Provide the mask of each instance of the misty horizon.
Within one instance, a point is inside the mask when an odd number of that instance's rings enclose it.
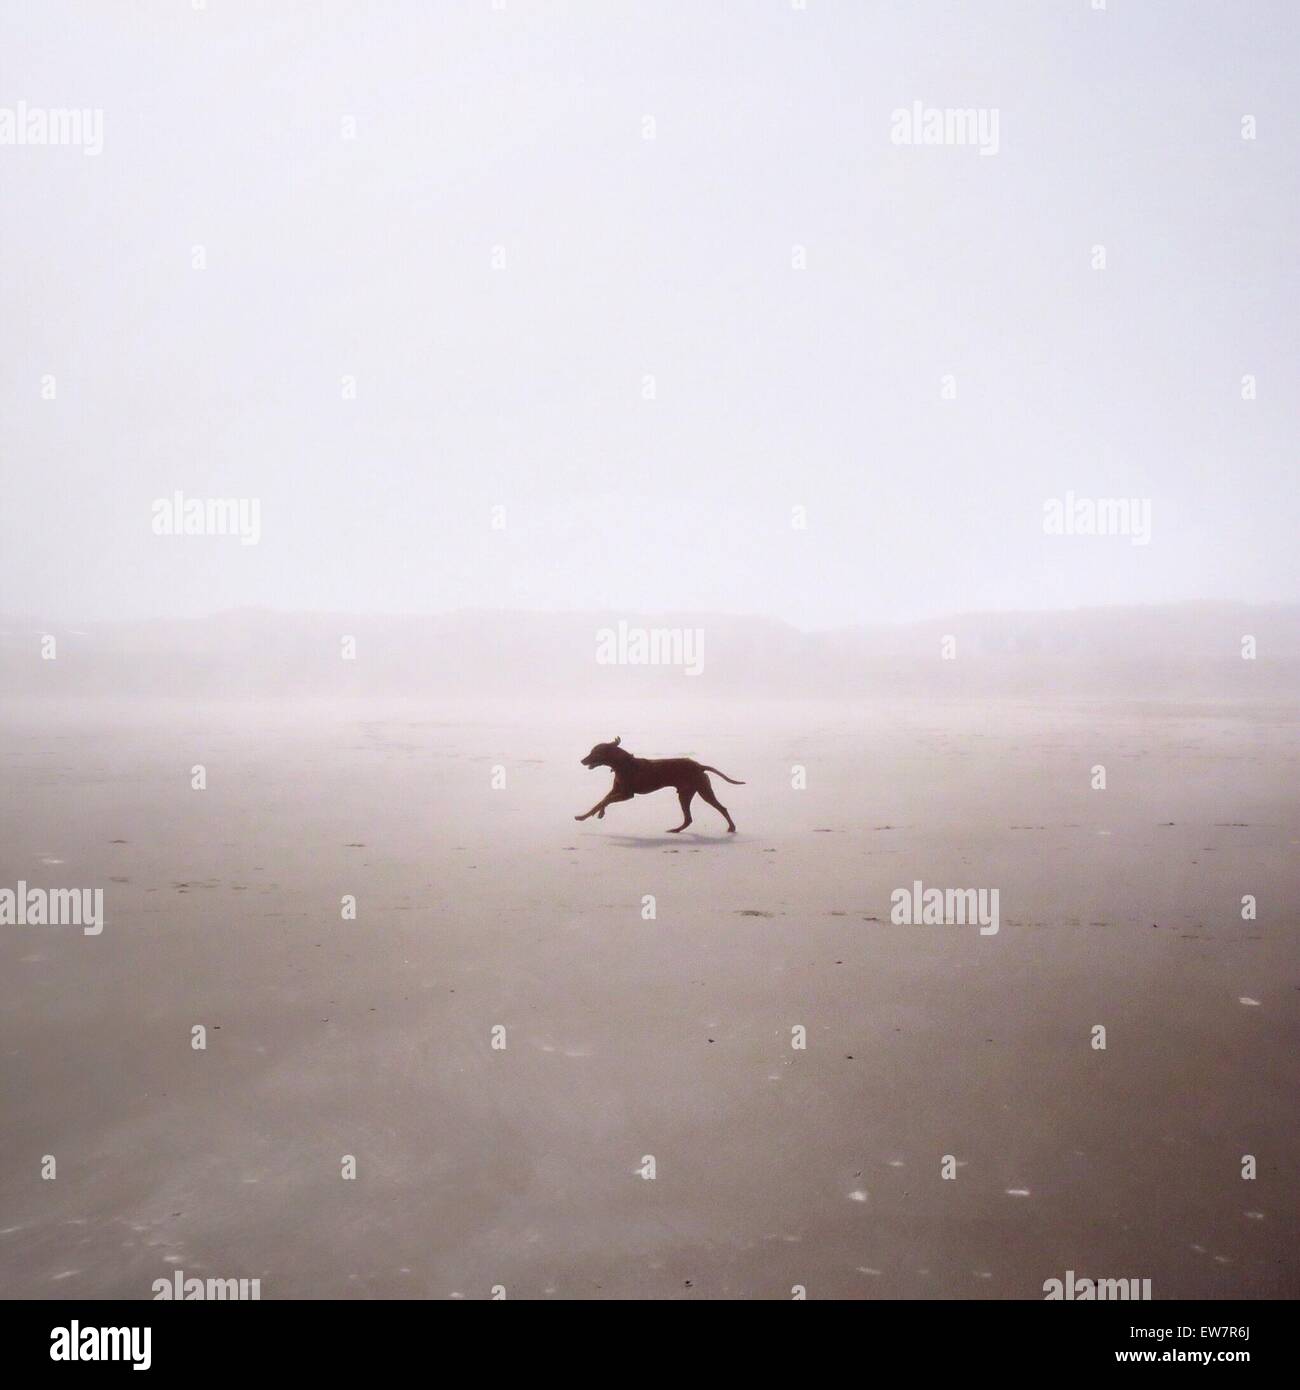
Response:
[[[910,617],[871,619],[817,627],[771,612],[701,608],[690,605],[670,608],[641,607],[617,609],[608,605],[567,608],[467,604],[449,608],[407,609],[290,608],[268,603],[250,603],[187,613],[156,612],[107,618],[76,614],[0,609],[0,623],[41,621],[66,627],[74,625],[197,623],[247,615],[315,620],[328,618],[433,620],[475,616],[527,618],[657,619],[690,618],[777,624],[808,636],[826,636],[846,632],[905,629],[961,620],[1040,618],[1056,614],[1067,616],[1201,611],[1252,610],[1283,612],[1300,608],[1300,600],[1277,599],[1252,601],[1228,597],[1069,605],[992,608],[956,608]]]
[[[0,691],[48,695],[170,694],[254,697],[297,693],[347,697],[394,694],[431,698],[457,693],[563,692],[605,700],[626,696],[690,698],[722,693],[768,698],[825,698],[879,694],[1019,696],[1089,694],[1118,698],[1184,697],[1253,700],[1290,696],[1300,685],[1300,606],[1188,603],[1038,612],[952,614],[924,621],[809,630],[767,616],[719,614],[687,609],[652,612],[593,610],[561,613],[473,608],[430,614],[305,613],[246,608],[206,616],[60,624],[31,619],[0,619]]]

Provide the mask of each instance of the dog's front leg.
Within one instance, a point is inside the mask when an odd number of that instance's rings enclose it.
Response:
[[[604,809],[613,794],[612,792],[604,798],[603,798],[586,813],[573,817],[577,821],[582,821],[594,815],[598,815],[603,818]]]
[[[584,815],[575,816],[575,820],[582,821],[595,814],[599,818],[603,818],[607,806],[612,803],[632,799],[633,793],[615,786],[607,795]]]

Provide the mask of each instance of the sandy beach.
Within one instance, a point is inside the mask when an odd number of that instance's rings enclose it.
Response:
[[[1299,724],[1292,703],[961,700],[612,704],[324,700],[218,702],[15,699],[0,737],[2,883],[105,888],[105,929],[92,938],[69,926],[7,926],[0,934],[4,1136],[0,1172],[0,1286],[5,1296],[147,1298],[160,1277],[260,1278],[262,1297],[770,1298],[1038,1298],[1054,1276],[1150,1278],[1155,1298],[1291,1297],[1300,1292],[1295,1239]],[[698,803],[693,830],[676,838],[672,792],[612,807],[605,819],[574,824],[609,783],[578,764],[593,742],[616,735],[642,756],[693,755],[748,783],[723,789],[740,833]],[[891,923],[891,893],[914,883],[998,889],[999,928]]]

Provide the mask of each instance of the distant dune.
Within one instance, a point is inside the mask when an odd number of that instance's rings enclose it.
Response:
[[[960,615],[912,624],[809,632],[765,618],[693,613],[541,613],[466,611],[431,616],[306,614],[243,610],[194,619],[66,625],[28,616],[0,619],[0,693],[65,695],[94,694],[247,697],[270,695],[451,695],[535,693],[699,696],[718,694],[806,698],[905,694],[942,695],[1271,698],[1300,691],[1300,606],[1189,603],[1165,606]],[[56,639],[53,660],[42,655],[45,636]],[[344,658],[344,638],[354,638],[355,657]],[[1243,644],[1254,638],[1255,659],[1243,658]]]

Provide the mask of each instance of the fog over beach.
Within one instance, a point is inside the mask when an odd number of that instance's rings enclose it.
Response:
[[[1056,612],[966,613],[915,622],[810,631],[773,619],[695,612],[536,613],[483,610],[424,615],[295,614],[263,610],[230,611],[205,618],[53,624],[39,617],[11,617],[0,622],[0,691],[17,695],[171,695],[202,698],[283,695],[408,695],[426,698],[478,693],[525,698],[538,693],[695,699],[721,693],[750,698],[838,698],[875,694],[960,695],[1199,696],[1247,700],[1300,693],[1300,606],[1203,602]],[[42,641],[53,639],[58,660],[41,660]]]

